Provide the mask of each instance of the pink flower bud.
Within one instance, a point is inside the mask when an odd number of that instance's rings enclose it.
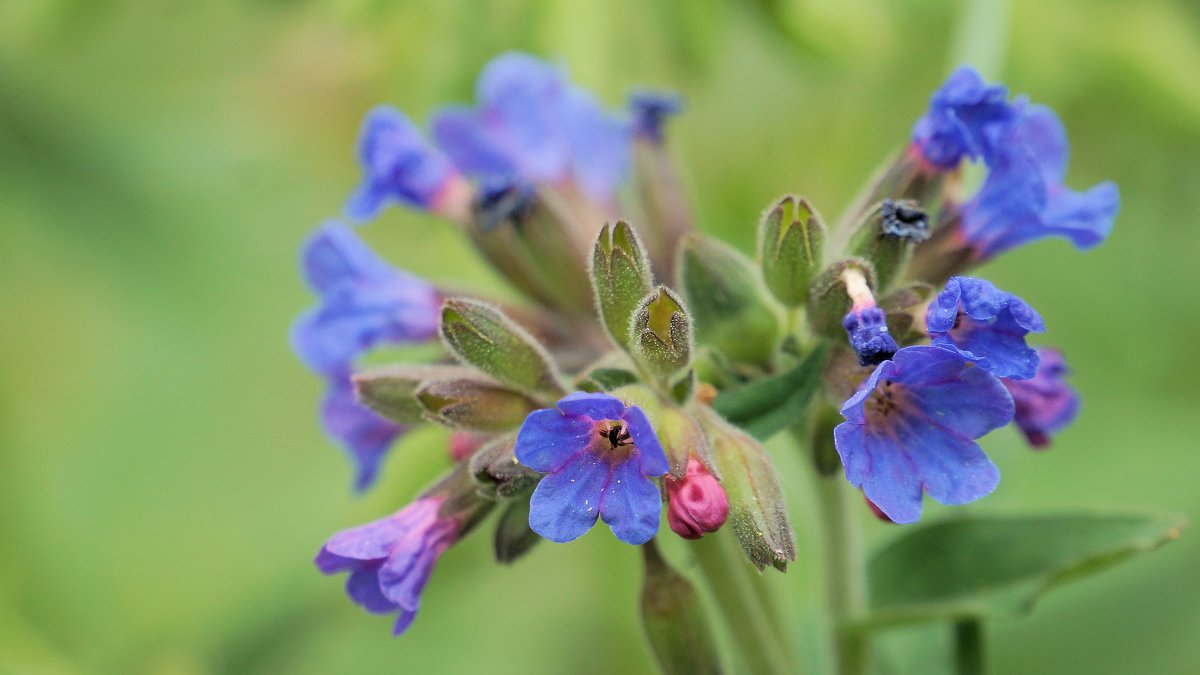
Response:
[[[456,462],[464,461],[471,456],[492,438],[493,435],[458,430],[451,432],[447,449],[452,460]]]
[[[705,534],[718,530],[725,522],[729,509],[729,503],[725,492],[717,480],[697,458],[689,457],[685,476],[680,480],[668,475],[665,480],[668,497],[668,522],[672,531],[685,539],[697,539]]]

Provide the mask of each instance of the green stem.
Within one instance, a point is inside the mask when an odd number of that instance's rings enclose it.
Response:
[[[866,610],[866,591],[864,561],[860,530],[853,514],[850,498],[855,494],[839,474],[817,477],[820,518],[824,531],[827,606],[832,626],[836,672],[842,675],[858,675],[867,671],[869,659],[868,642],[865,634],[854,625]]]
[[[770,607],[761,602],[765,594],[757,587],[762,580],[754,577],[756,573],[742,555],[732,532],[722,531],[705,537],[692,546],[699,567],[715,598],[748,671],[757,675],[783,675],[799,672],[779,638],[780,632],[777,618],[771,615]]]
[[[985,656],[985,635],[982,620],[977,617],[958,619],[954,624],[955,640],[955,659],[957,672],[961,675],[982,675],[987,671]]]

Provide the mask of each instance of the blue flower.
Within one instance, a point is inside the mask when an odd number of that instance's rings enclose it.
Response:
[[[1044,106],[1032,105],[1025,108],[1011,127],[995,131],[998,153],[989,163],[990,169],[983,185],[976,195],[962,207],[958,233],[973,251],[974,260],[981,261],[1025,243],[1048,236],[1059,236],[1069,239],[1078,249],[1086,249],[1101,243],[1109,234],[1119,207],[1119,193],[1114,183],[1104,181],[1081,193],[1063,186],[1067,164],[1068,146],[1065,130],[1056,115]]]
[[[1029,332],[1043,332],[1045,327],[1040,315],[1019,297],[1000,290],[988,281],[970,277],[952,277],[930,305],[926,314],[927,329],[933,345],[954,351],[999,377],[1024,380],[1034,377],[1038,364],[1038,353],[1026,344],[1025,337]]]
[[[440,557],[459,537],[463,525],[456,519],[439,515],[440,507],[446,496],[421,498],[395,514],[359,527],[337,533],[326,542],[314,561],[324,575],[350,571],[345,589],[352,601],[373,614],[399,613],[392,634],[399,635],[410,626],[416,615],[420,602],[420,595]]]
[[[628,406],[609,394],[574,393],[559,401],[556,408],[535,411],[528,416],[518,433],[515,449],[516,458],[523,464],[545,474],[531,498],[529,523],[532,529],[543,537],[559,543],[569,542],[585,534],[600,516],[620,540],[632,544],[642,544],[655,536],[660,522],[661,502],[659,488],[650,478],[664,475],[669,468],[664,451],[645,413],[638,406]]]
[[[350,371],[328,376],[326,392],[321,404],[320,419],[325,433],[339,444],[351,458],[356,468],[355,489],[361,493],[374,483],[383,459],[396,439],[407,431],[406,427],[394,423],[362,405],[357,399],[353,386]]]
[[[573,179],[590,199],[609,202],[627,170],[630,139],[629,123],[604,111],[588,93],[570,84],[562,70],[526,54],[510,53],[495,57],[482,71],[476,89],[477,107],[449,106],[436,114],[431,125],[434,139],[459,170],[483,183],[514,182],[559,184]]]
[[[875,306],[861,308],[853,308],[844,318],[843,325],[846,331],[850,345],[855,351],[862,366],[877,364],[892,357],[900,347],[889,333],[885,311]]]
[[[347,216],[363,222],[372,218],[388,203],[394,201],[419,209],[439,211],[451,209],[440,202],[455,195],[451,188],[461,180],[457,172],[445,156],[425,139],[419,129],[401,112],[389,106],[378,106],[370,111],[364,121],[359,139],[359,159],[364,171],[363,179],[346,206]]]
[[[680,113],[683,108],[682,98],[675,92],[636,91],[629,96],[629,107],[632,119],[632,127],[634,136],[659,145],[664,140],[663,127],[668,118]]]
[[[848,480],[895,523],[913,523],[921,517],[923,491],[942,504],[957,505],[975,501],[992,492],[999,481],[998,470],[974,440],[1012,420],[1014,411],[1012,398],[999,379],[953,351],[927,346],[903,347],[891,360],[882,362],[840,410],[846,421],[834,428],[835,443]]]
[[[1079,395],[1065,382],[1069,369],[1061,353],[1051,348],[1041,348],[1039,366],[1034,378],[1022,381],[1002,380],[1015,401],[1015,423],[1025,436],[1032,447],[1040,449],[1049,446],[1052,435],[1071,423],[1078,414],[1080,403]]]
[[[1003,86],[986,84],[979,73],[969,67],[963,66],[955,70],[941,87],[933,94],[928,111],[915,124],[912,134],[913,147],[925,161],[937,169],[947,171],[955,169],[964,157],[988,160],[996,153],[994,128],[1007,128],[1016,116],[1020,103],[1011,104],[1006,101],[1007,91]]]
[[[291,339],[294,350],[309,367],[322,374],[336,374],[348,369],[359,355],[377,344],[424,341],[436,338],[441,298],[435,289],[425,281],[396,269],[374,254],[349,226],[329,221],[310,236],[303,249],[302,266],[307,283],[320,297],[320,305],[301,315],[293,327]]]

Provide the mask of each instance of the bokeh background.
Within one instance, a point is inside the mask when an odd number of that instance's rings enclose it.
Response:
[[[972,508],[980,512],[1092,507],[1180,512],[1199,522],[1196,368],[1200,186],[1200,6],[1189,0],[1016,0],[1009,6],[927,0],[549,1],[218,0],[200,3],[9,0],[0,4],[0,663],[3,673],[648,672],[636,616],[638,556],[601,529],[572,546],[543,545],[510,569],[491,565],[489,536],[475,536],[445,556],[426,594],[421,617],[408,636],[392,640],[387,619],[369,617],[345,600],[339,581],[318,576],[309,560],[328,533],[392,511],[445,467],[444,432],[420,430],[397,447],[378,488],[362,499],[351,494],[349,464],[319,430],[314,412],[322,385],[289,354],[285,335],[294,316],[310,302],[297,271],[297,246],[313,225],[337,212],[358,176],[352,150],[361,114],[375,102],[390,101],[422,121],[440,103],[469,100],[477,69],[494,54],[516,47],[565,62],[575,79],[615,106],[635,83],[677,88],[690,107],[670,128],[703,228],[749,251],[759,210],[784,191],[803,192],[828,214],[837,212],[884,155],[900,145],[933,88],[961,58],[1059,111],[1073,140],[1069,184],[1079,188],[1110,177],[1120,184],[1123,208],[1109,243],[1083,255],[1058,240],[1032,245],[990,265],[985,274],[1035,304],[1049,320],[1047,339],[1067,351],[1086,401],[1081,418],[1048,453],[1030,453],[1010,429],[993,434],[985,444],[1005,476],[996,494]],[[1163,550],[1049,595],[1033,617],[993,627],[996,672],[1180,673],[1200,671],[1200,533],[1190,531]],[[392,208],[363,234],[396,264],[455,286],[492,288],[498,280],[475,265],[462,238],[442,221]],[[786,447],[777,448],[798,525],[801,561],[771,581],[795,618],[811,613],[819,581],[808,487]],[[931,631],[903,631],[885,640],[893,673],[944,670]],[[894,531],[871,521],[868,534],[877,541]],[[799,649],[814,650],[815,635],[797,632]]]

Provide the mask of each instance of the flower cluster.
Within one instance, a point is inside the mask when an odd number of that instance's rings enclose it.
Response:
[[[1058,351],[1026,343],[1047,326],[1026,301],[966,272],[986,259],[1041,237],[1059,235],[1086,249],[1105,238],[1117,211],[1117,190],[1107,182],[1080,193],[1064,187],[1067,139],[1055,115],[961,68],[935,93],[909,144],[826,238],[826,223],[806,199],[787,195],[766,210],[754,259],[694,231],[669,148],[666,121],[683,109],[678,95],[638,91],[624,112],[607,110],[556,66],[523,54],[504,54],[486,65],[476,85],[475,104],[450,106],[433,114],[428,137],[402,113],[385,105],[368,112],[357,149],[364,176],[346,205],[346,217],[362,223],[393,204],[445,218],[468,237],[485,260],[524,297],[506,306],[447,292],[387,264],[347,225],[331,221],[305,243],[301,268],[319,303],[292,327],[292,345],[303,362],[326,380],[322,425],[355,458],[357,488],[370,487],[390,446],[413,424],[449,426],[447,475],[392,516],[336,534],[321,549],[315,563],[324,574],[348,572],[347,594],[369,613],[396,613],[395,633],[408,629],[438,558],[494,509],[502,511],[495,530],[497,558],[510,563],[541,539],[562,543],[578,539],[601,519],[620,541],[645,547],[648,568],[666,574],[651,541],[660,534],[664,499],[669,530],[689,541],[731,529],[752,564],[782,569],[797,555],[780,478],[761,442],[784,429],[817,431],[810,445],[828,453],[877,514],[896,524],[919,520],[924,494],[951,506],[976,500],[996,489],[1000,475],[977,441],[991,430],[1014,423],[1034,447],[1043,448],[1078,412],[1078,397],[1065,381],[1067,365]],[[438,341],[444,353],[427,363],[362,368],[362,356],[381,345]],[[980,161],[987,172],[975,196],[958,202],[961,166]],[[840,416],[835,428],[805,423]],[[640,227],[621,218],[638,213]]]

